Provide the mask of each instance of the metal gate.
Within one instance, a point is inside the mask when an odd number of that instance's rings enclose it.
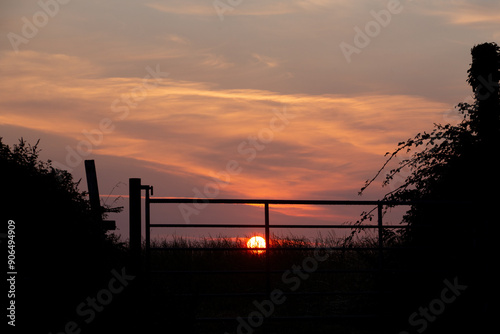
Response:
[[[328,273],[338,275],[344,275],[354,273],[371,273],[376,279],[378,288],[368,291],[332,291],[326,292],[316,291],[288,292],[289,295],[314,296],[318,298],[322,296],[343,295],[355,296],[360,295],[373,295],[380,299],[386,298],[387,294],[396,293],[388,289],[383,283],[385,275],[392,274],[397,270],[386,270],[384,262],[384,252],[396,250],[384,244],[384,229],[404,229],[405,225],[392,225],[384,224],[383,217],[384,206],[410,206],[415,202],[330,200],[280,200],[258,199],[217,199],[175,198],[151,198],[153,187],[141,184],[141,179],[130,179],[130,249],[138,255],[143,248],[142,266],[149,277],[156,275],[250,275],[259,274],[265,277],[265,290],[251,293],[245,292],[234,292],[230,293],[216,292],[196,294],[196,298],[208,298],[244,296],[266,297],[272,293],[273,283],[272,276],[283,273],[282,269],[278,270],[272,266],[270,260],[274,251],[305,251],[314,252],[318,247],[298,247],[273,249],[271,241],[271,231],[277,228],[300,229],[350,229],[354,228],[363,229],[373,229],[377,231],[378,238],[377,243],[369,247],[360,247],[352,248],[338,247],[328,248],[332,252],[343,252],[347,251],[364,252],[369,251],[378,255],[378,264],[376,268],[351,270],[339,269],[318,270],[314,273]],[[151,247],[150,230],[154,228],[226,228],[230,229],[247,228],[262,229],[265,235],[266,247],[251,249],[264,251],[265,263],[264,268],[257,270],[193,270],[189,271],[163,270],[151,270],[149,263],[152,252],[173,251],[194,251],[190,248],[184,248],[166,249]],[[263,205],[263,224],[174,224],[170,223],[152,224],[150,220],[151,206],[162,204],[199,203],[214,204],[256,204]],[[273,205],[312,205],[335,206],[364,206],[368,205],[376,207],[376,224],[362,225],[342,225],[338,224],[324,225],[299,224],[287,225],[274,225],[270,222],[269,213]],[[264,320],[269,321],[319,321],[331,319],[372,319],[379,321],[388,315],[373,309],[374,312],[361,314],[356,313],[342,314],[334,314],[315,316],[308,315],[288,317],[271,315]],[[144,247],[141,247],[141,190],[145,190],[145,230]],[[236,322],[236,317],[210,317],[202,316],[191,318],[196,322]],[[218,251],[237,252],[248,251],[248,248],[196,248],[195,251],[207,251],[214,252]],[[141,257],[137,255],[138,262]]]

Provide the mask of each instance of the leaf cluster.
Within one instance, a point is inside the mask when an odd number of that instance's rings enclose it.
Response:
[[[399,143],[396,149],[392,152],[388,152],[384,155],[388,158],[372,179],[367,180],[358,195],[363,193],[398,155],[412,153],[410,157],[401,160],[398,165],[387,172],[382,183],[383,188],[389,185],[405,168],[411,171],[402,184],[385,194],[383,200],[394,201],[408,201],[428,198],[440,180],[448,174],[452,168],[456,167],[464,160],[471,157],[471,154],[479,144],[479,138],[476,131],[474,122],[469,116],[476,106],[466,103],[459,103],[458,108],[464,116],[463,121],[456,125],[446,124],[447,125],[434,124],[434,129],[430,132],[419,133],[414,137]]]
[[[21,138],[18,144],[11,147],[3,143],[0,137],[0,214],[4,222],[11,220],[15,222],[16,269],[19,273],[19,282],[23,287],[16,296],[20,305],[37,305],[36,309],[23,311],[40,328],[49,331],[64,323],[65,312],[74,312],[74,306],[102,287],[107,282],[102,282],[109,274],[111,269],[124,262],[125,253],[114,235],[107,235],[100,222],[90,210],[90,205],[85,193],[78,189],[79,181],[75,182],[69,172],[53,168],[51,161],[40,161],[39,156],[40,150],[37,144],[31,145]],[[33,304],[34,300],[42,300],[44,305],[42,310],[37,303]]]

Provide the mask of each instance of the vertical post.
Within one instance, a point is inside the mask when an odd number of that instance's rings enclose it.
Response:
[[[146,253],[149,257],[150,243],[150,190],[152,196],[153,192],[153,187],[151,186],[142,186],[142,188],[146,190],[145,197],[145,245]]]
[[[266,249],[269,248],[269,238],[270,240],[269,233],[269,203],[265,203],[265,237]]]
[[[267,293],[270,293],[270,260],[269,243],[270,239],[269,222],[269,203],[265,202],[265,240],[266,254],[265,252],[266,260],[266,285]]]
[[[96,172],[95,161],[93,160],[85,160],[85,168],[86,174],[87,184],[89,195],[89,199],[91,207],[92,212],[96,219],[101,218],[100,213],[101,215],[101,209],[99,195],[98,185]]]
[[[116,225],[115,221],[109,220],[103,220],[103,216],[104,210],[100,204],[100,200],[98,186],[96,171],[95,162],[94,160],[85,160],[85,167],[87,182],[89,196],[89,200],[91,207],[91,212],[94,220],[98,222],[102,225],[103,229],[107,231],[116,229]]]
[[[130,250],[132,254],[133,260],[134,271],[138,272],[140,267],[141,238],[141,178],[129,178],[129,231],[130,235],[129,240],[130,246]]]
[[[145,251],[146,255],[145,266],[146,276],[149,281],[150,279],[151,266],[150,251],[150,190],[153,195],[153,186],[142,186],[142,188],[146,190],[145,197]],[[150,285],[148,284],[148,290]]]
[[[149,253],[149,243],[151,240],[151,233],[149,224],[152,222],[150,222],[149,197],[149,191],[150,187],[148,185],[146,188],[146,203],[144,207],[144,214],[145,224],[146,232],[145,230],[146,236],[146,252]]]

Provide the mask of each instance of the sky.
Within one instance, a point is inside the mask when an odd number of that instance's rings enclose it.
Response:
[[[472,101],[472,93],[466,82],[471,47],[482,42],[500,42],[500,2],[493,0],[179,0],[150,1],[126,0],[38,0],[1,0],[0,11],[0,135],[9,146],[22,137],[34,144],[40,138],[41,158],[51,159],[56,167],[70,171],[86,191],[84,159],[95,159],[102,203],[124,206],[124,212],[109,217],[117,221],[119,235],[128,238],[128,178],[141,178],[143,184],[153,185],[155,197],[261,198],[280,199],[380,199],[390,188],[373,187],[360,198],[357,192],[385,161],[384,154],[396,148],[397,143],[433,127],[434,123],[456,123],[461,119],[454,108],[459,102]],[[187,208],[172,205],[153,209],[152,222],[196,223],[239,222],[263,223],[262,207],[250,206]],[[344,222],[354,214],[343,208],[310,207],[273,207],[270,222]],[[160,233],[184,233],[179,230]]]

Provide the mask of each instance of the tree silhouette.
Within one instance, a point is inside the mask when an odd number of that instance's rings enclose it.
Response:
[[[445,124],[447,125],[435,124],[435,128],[430,132],[418,133],[415,137],[399,143],[395,151],[385,153],[389,157],[373,178],[369,179],[361,189],[360,194],[376,180],[398,154],[412,152],[411,156],[400,161],[398,166],[388,171],[382,184],[387,187],[403,169],[408,169],[412,172],[406,177],[403,183],[385,195],[384,200],[406,201],[410,200],[417,201],[477,202],[484,201],[491,202],[491,198],[499,198],[496,191],[498,182],[494,174],[494,163],[499,146],[500,130],[500,109],[499,88],[500,48],[494,43],[486,43],[475,46],[472,50],[473,61],[470,68],[468,81],[472,87],[475,97],[475,104],[461,103],[457,107],[464,117],[458,125]],[[404,218],[404,222],[414,226],[421,221],[417,216],[422,208],[415,205]],[[406,234],[411,239],[415,234]],[[470,208],[474,211],[478,208]]]
[[[405,169],[409,169],[410,173],[401,184],[384,196],[384,200],[405,201],[418,201],[423,203],[412,205],[402,219],[409,227],[400,234],[385,232],[388,239],[399,239],[412,246],[425,247],[432,249],[429,253],[421,252],[405,261],[430,269],[447,269],[457,274],[474,288],[470,289],[474,305],[461,314],[469,313],[466,318],[482,319],[476,322],[476,328],[485,319],[484,315],[492,312],[491,304],[485,296],[489,293],[485,290],[492,282],[492,266],[497,260],[493,237],[498,237],[498,217],[495,210],[499,200],[498,191],[499,187],[497,157],[500,144],[500,106],[499,91],[500,69],[500,48],[494,43],[485,43],[472,47],[472,63],[468,72],[468,82],[472,88],[475,99],[474,104],[460,103],[458,107],[464,118],[459,124],[436,124],[430,133],[424,132],[400,143],[394,151],[386,153],[387,160],[372,178],[361,188],[360,195],[383,173],[398,154],[411,154],[409,158],[404,159],[386,173],[382,185],[387,186]],[[371,218],[371,212],[365,212],[357,224]],[[419,282],[424,290],[428,286]],[[460,323],[458,316],[453,321]],[[477,311],[477,317],[471,316]]]
[[[72,176],[69,172],[53,168],[50,161],[44,162],[39,160],[38,141],[33,147],[22,139],[12,148],[4,144],[0,137],[0,197],[2,221],[6,224],[8,220],[14,220],[16,235],[15,242],[17,279],[16,284],[17,324],[21,326],[31,326],[39,332],[60,332],[68,320],[75,317],[75,307],[104,286],[111,270],[123,259],[122,253],[115,237],[105,233],[100,222],[93,216],[85,193],[78,190],[78,182],[74,182]],[[117,211],[109,208],[103,211]]]

